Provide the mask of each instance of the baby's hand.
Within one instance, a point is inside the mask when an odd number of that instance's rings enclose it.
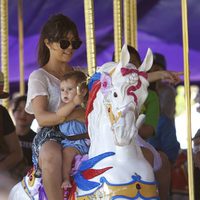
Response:
[[[73,100],[75,104],[76,105],[80,105],[84,102],[84,98],[87,92],[87,88],[86,90],[87,87],[85,82],[81,84],[78,84],[77,89],[77,94],[74,98]]]
[[[83,102],[84,98],[85,97],[81,94],[76,93],[78,94],[74,97],[73,101],[76,106],[81,105]]]

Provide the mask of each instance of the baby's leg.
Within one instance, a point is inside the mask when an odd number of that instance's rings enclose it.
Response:
[[[63,189],[67,189],[65,188],[71,187],[70,179],[70,175],[72,164],[74,157],[78,154],[80,154],[78,150],[75,148],[71,147],[67,147],[63,149],[63,170],[62,168],[63,172],[63,182],[61,186]]]

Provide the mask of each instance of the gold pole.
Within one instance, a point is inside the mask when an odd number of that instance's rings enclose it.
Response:
[[[114,48],[115,62],[118,62],[120,59],[120,54],[122,47],[122,14],[121,7],[122,9],[122,4],[121,0],[113,0],[113,10],[114,26]]]
[[[24,39],[23,28],[23,0],[18,0],[18,26],[19,42],[19,57],[20,73],[20,95],[24,95],[25,94],[25,90],[24,75],[24,44],[23,37]]]
[[[189,198],[190,200],[194,200],[194,189],[193,170],[193,166],[192,151],[191,132],[191,113],[190,90],[189,71],[189,61],[188,56],[189,52],[188,45],[188,36],[187,11],[187,0],[183,0],[181,1],[182,9],[182,27],[183,43],[183,47],[184,67],[184,83],[186,98],[186,111],[187,117],[186,121],[187,125],[187,140],[188,146],[187,150],[188,170],[188,174],[189,192]]]
[[[95,30],[94,26],[94,4],[93,0],[84,0],[84,6],[85,18],[86,36],[86,40],[87,54],[88,72],[89,76],[90,76],[95,72],[96,68],[96,45],[94,31]]]
[[[124,39],[126,44],[131,45],[131,33],[130,18],[130,0],[124,0]]]
[[[137,35],[137,0],[131,0],[130,3],[130,11],[129,9],[130,15],[130,27],[132,28],[130,28],[131,46],[135,47],[136,50],[138,47],[137,38],[138,40]]]
[[[2,71],[4,74],[4,91],[9,92],[9,79],[8,62],[8,1],[6,0],[1,0],[1,63]],[[7,108],[9,107],[9,103],[8,99],[4,99],[6,100],[3,100],[3,105]]]

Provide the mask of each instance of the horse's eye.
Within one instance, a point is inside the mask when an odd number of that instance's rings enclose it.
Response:
[[[116,92],[113,93],[114,97],[118,97],[118,96]]]

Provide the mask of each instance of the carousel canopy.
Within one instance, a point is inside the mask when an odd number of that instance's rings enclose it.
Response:
[[[183,71],[182,27],[181,12],[181,0],[151,0],[147,1],[143,0],[137,0],[138,24],[138,49],[143,59],[149,46],[153,52],[158,52],[162,54],[166,57],[167,65],[167,69]],[[69,16],[71,18],[76,22],[83,44],[81,48],[76,52],[72,61],[72,65],[85,67],[87,66],[86,53],[86,45],[84,13],[84,1],[76,0],[70,1],[72,0],[47,0],[43,1],[39,0],[30,1],[24,0],[23,5],[24,33],[24,55],[25,75],[26,81],[31,72],[38,67],[37,62],[37,43],[42,25],[44,24],[50,15],[57,13],[62,13]],[[96,41],[97,65],[99,66],[106,62],[111,61],[114,48],[113,25],[113,0],[94,0],[95,17],[95,29]],[[200,29],[198,19],[200,19],[200,7],[199,0],[188,1],[188,16],[189,38],[189,59],[191,75],[191,81],[200,81],[200,76],[199,64],[200,62],[200,39],[199,41]],[[19,56],[18,33],[18,28],[17,1],[9,0],[9,69],[10,81],[14,82],[19,80]]]

